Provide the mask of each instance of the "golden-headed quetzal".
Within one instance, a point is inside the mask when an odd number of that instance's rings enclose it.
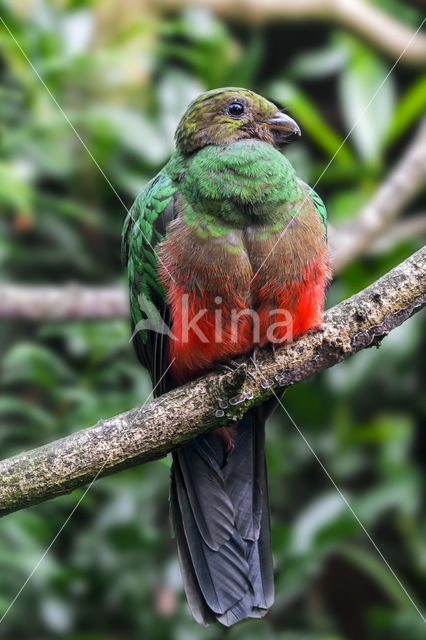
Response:
[[[270,102],[247,89],[225,88],[206,92],[192,102],[176,128],[176,150],[167,164],[138,196],[126,220],[123,232],[123,247],[128,266],[131,311],[135,345],[140,361],[150,372],[157,395],[256,348],[287,340],[293,337],[321,325],[325,290],[330,277],[326,238],[326,211],[320,197],[295,175],[294,169],[278,147],[301,133],[297,124]],[[227,626],[248,617],[263,617],[272,603],[274,591],[264,437],[265,409],[253,407],[237,424],[212,431],[173,453],[171,509],[185,591],[195,620],[205,625],[216,620]],[[277,321],[280,313],[285,313],[286,322]]]

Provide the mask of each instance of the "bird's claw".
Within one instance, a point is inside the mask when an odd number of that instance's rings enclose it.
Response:
[[[225,374],[233,373],[238,369],[243,366],[244,366],[245,363],[238,363],[234,360],[229,360],[231,361],[223,362],[219,362],[215,363],[215,368]]]
[[[276,350],[277,352],[276,344],[273,342],[269,342],[268,345],[272,355],[273,361],[276,362]]]
[[[240,362],[240,363],[232,359],[226,362],[220,362],[216,363],[216,369],[220,371],[224,374],[234,373],[241,368],[244,372],[244,375],[248,375],[254,380],[255,378],[254,374],[248,370],[246,362]]]
[[[254,365],[256,365],[257,361],[257,354],[259,350],[259,346],[257,344],[255,347],[254,345],[253,351],[251,357],[251,359]]]

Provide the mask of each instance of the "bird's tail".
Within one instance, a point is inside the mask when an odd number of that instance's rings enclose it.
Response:
[[[183,581],[189,605],[197,622],[206,625],[217,620],[227,626],[249,617],[262,618],[273,603],[274,591],[265,449],[265,421],[262,407],[251,409],[235,427],[234,447],[230,447],[214,432],[200,437],[190,444],[176,451],[173,456],[171,495],[171,510]]]

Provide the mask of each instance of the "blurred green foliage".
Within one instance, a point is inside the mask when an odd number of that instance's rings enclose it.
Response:
[[[284,105],[300,123],[305,134],[300,143],[285,150],[300,176],[316,187],[326,201],[332,224],[352,219],[376,189],[404,147],[423,110],[426,75],[400,66],[387,78],[392,62],[355,36],[326,24],[282,24],[259,28],[223,22],[202,9],[187,9],[160,20],[131,2],[41,2],[0,2],[1,15],[58,103],[53,100],[5,28],[0,24],[0,264],[2,281],[33,283],[77,281],[92,283],[125,283],[120,261],[120,232],[126,207],[165,161],[173,148],[173,131],[188,102],[202,90],[224,85],[247,86]],[[230,630],[198,627],[189,614],[184,600],[168,517],[168,460],[159,461],[98,481],[86,495],[82,490],[0,520],[0,618],[75,505],[84,499],[0,626],[0,637],[8,640],[58,638],[69,640],[103,640],[139,638],[189,640],[244,639],[327,640],[424,638],[421,619],[287,417],[277,411],[268,429],[268,452],[276,579],[276,605],[264,621],[245,622]],[[415,317],[389,336],[379,351],[369,350],[307,382],[287,391],[285,406],[411,594],[420,603],[426,575],[426,521],[421,509],[421,465],[425,455],[425,437],[420,428],[424,407],[420,385],[424,339],[420,317]],[[0,446],[1,458],[69,433],[143,402],[150,392],[150,382],[133,355],[126,321],[44,323],[0,322]],[[357,260],[337,277],[329,293],[329,306],[367,285],[420,246],[418,237]],[[413,26],[421,21],[421,12],[396,0],[379,3]]]

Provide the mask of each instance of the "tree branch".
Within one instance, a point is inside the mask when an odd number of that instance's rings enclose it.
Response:
[[[369,203],[351,223],[340,228],[329,225],[329,241],[334,273],[340,272],[345,266],[367,250],[391,224],[408,201],[420,190],[426,175],[426,119],[424,119],[408,149]],[[128,295],[124,288],[111,286],[105,287],[91,287],[78,284],[71,284],[63,286],[43,286],[39,287],[0,283],[0,318],[18,318],[30,320],[98,319],[125,318],[129,316]],[[404,231],[416,233],[424,227],[420,220],[414,225],[407,225]]]
[[[334,274],[339,273],[345,266],[367,250],[393,222],[404,206],[422,187],[426,174],[426,117],[421,123],[413,140],[401,159],[369,203],[351,223],[340,228],[329,225],[329,242]],[[129,316],[128,295],[124,288],[111,286],[103,287],[91,287],[78,284],[71,284],[63,286],[30,286],[0,283],[0,318],[18,318],[30,320],[98,319],[125,318]],[[416,226],[407,226],[404,230],[414,234],[422,226],[418,221]]]
[[[242,416],[247,409],[268,399],[275,389],[296,383],[345,359],[362,349],[379,343],[381,339],[426,303],[426,248],[423,248],[362,292],[328,310],[321,330],[306,335],[276,352],[275,357],[266,350],[259,353],[256,365],[249,360],[246,365],[227,375],[215,372],[166,394],[143,406],[99,422],[93,427],[79,431],[59,440],[0,462],[0,516],[14,511],[69,492],[98,477],[160,457],[197,436],[215,427],[227,424]]]
[[[395,219],[404,206],[421,188],[424,183],[426,175],[426,119],[424,117],[412,142],[396,166],[378,190],[374,197],[351,223],[341,228],[333,228],[329,237],[330,249],[333,261],[333,268],[336,273],[340,271],[368,248]]]
[[[89,318],[93,319],[129,317],[128,294],[124,287],[93,287],[77,284],[71,284],[63,286],[30,286],[11,284],[0,284],[0,318],[20,318],[30,320],[56,320]]]
[[[256,24],[283,21],[318,20],[331,21],[344,26],[366,38],[381,50],[396,59],[405,51],[401,59],[402,63],[420,65],[426,63],[426,36],[415,32],[378,7],[364,0],[242,0],[234,2],[227,0],[156,0],[147,3],[154,12],[161,12],[180,9],[189,5],[205,8],[227,19]]]
[[[402,242],[416,238],[426,238],[426,212],[413,214],[396,223],[389,229],[379,236],[371,245],[367,251],[367,255],[374,256],[390,252],[396,246]]]

